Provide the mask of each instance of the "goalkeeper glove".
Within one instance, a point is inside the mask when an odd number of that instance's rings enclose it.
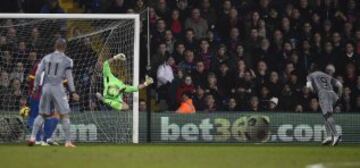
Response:
[[[126,61],[126,55],[122,53],[120,53],[112,57],[116,60]]]
[[[30,109],[28,106],[25,106],[21,107],[21,108],[19,112],[21,117],[24,118],[25,118],[29,115]]]
[[[146,74],[144,85],[147,86],[148,86],[154,83],[153,78],[152,78],[147,75]]]

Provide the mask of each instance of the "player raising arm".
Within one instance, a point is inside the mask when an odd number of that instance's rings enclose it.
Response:
[[[113,75],[111,71],[110,64],[116,61],[126,61],[126,56],[122,53],[120,53],[111,58],[103,63],[103,67],[102,71],[103,75],[103,79],[104,87],[103,94],[97,93],[96,92],[96,97],[104,103],[110,106],[114,109],[119,111],[123,110],[127,110],[129,109],[129,105],[123,101],[123,94],[125,93],[129,93],[136,92],[140,89],[142,89],[152,84],[154,80],[150,77],[146,76],[145,82],[144,83],[139,85],[140,86],[133,86],[124,84],[123,81],[122,81]]]
[[[342,86],[341,82],[335,79],[331,76],[323,72],[315,71],[307,76],[307,81],[306,86],[312,90],[318,95],[320,106],[323,116],[325,120],[325,127],[327,135],[326,139],[321,144],[326,145],[332,143],[333,146],[337,145],[341,139],[341,135],[337,134],[335,121],[332,115],[333,115],[334,110],[333,110],[335,105],[338,100],[342,95],[343,86]],[[326,69],[327,72],[335,73],[335,68],[329,65]],[[334,91],[334,86],[338,88],[338,95]]]
[[[71,143],[70,120],[69,115],[70,111],[70,107],[67,98],[63,84],[63,80],[67,79],[70,92],[73,100],[79,101],[79,95],[76,94],[75,89],[72,72],[73,64],[73,60],[68,57],[64,54],[66,47],[66,41],[63,39],[58,39],[55,43],[55,51],[47,55],[42,59],[38,68],[36,72],[33,93],[36,93],[39,88],[40,83],[42,83],[42,90],[41,94],[39,110],[39,114],[36,118],[34,122],[32,132],[28,145],[30,146],[34,145],[37,133],[43,124],[45,119],[50,116],[50,104],[54,103],[55,107],[60,114],[65,136],[65,147],[76,147]]]

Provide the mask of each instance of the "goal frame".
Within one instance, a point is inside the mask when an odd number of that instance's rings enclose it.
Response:
[[[134,47],[133,74],[133,85],[138,87],[139,83],[139,62],[140,54],[139,56],[140,44],[140,14],[35,14],[13,13],[0,14],[0,19],[130,19],[134,20]],[[136,144],[139,143],[139,108],[138,110],[139,102],[139,93],[134,91],[133,96],[133,107],[132,111],[133,115],[132,117],[133,121],[132,126],[132,142]]]

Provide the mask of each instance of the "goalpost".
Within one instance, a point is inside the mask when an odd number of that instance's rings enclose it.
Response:
[[[77,141],[86,142],[139,143],[139,94],[136,92],[130,95],[124,96],[124,101],[132,105],[132,111],[128,112],[121,112],[115,111],[103,104],[95,98],[95,93],[98,92],[102,93],[102,63],[107,59],[118,53],[124,53],[128,60],[122,64],[111,65],[112,70],[115,75],[122,79],[125,83],[138,86],[139,82],[140,14],[0,14],[0,71],[5,79],[8,77],[9,86],[2,86],[0,93],[0,118],[6,116],[18,116],[19,107],[22,103],[24,97],[28,96],[29,91],[27,87],[27,77],[33,64],[47,54],[53,51],[53,43],[56,38],[63,37],[67,39],[68,43],[66,54],[74,60],[74,75],[76,88],[81,97],[80,103],[70,103],[72,110],[71,116],[73,125],[72,124],[73,139]],[[54,133],[60,140],[63,133],[60,128]],[[15,86],[20,82],[20,89]],[[2,134],[0,129],[0,143]]]

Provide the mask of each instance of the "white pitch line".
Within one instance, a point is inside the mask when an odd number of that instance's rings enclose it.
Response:
[[[360,162],[354,161],[356,162],[344,162],[328,163],[320,163],[308,165],[304,168],[333,168],[341,166],[339,167],[343,168],[350,167],[352,168],[356,166],[356,167],[360,167]]]
[[[321,163],[317,164],[307,165],[306,168],[327,168]]]

